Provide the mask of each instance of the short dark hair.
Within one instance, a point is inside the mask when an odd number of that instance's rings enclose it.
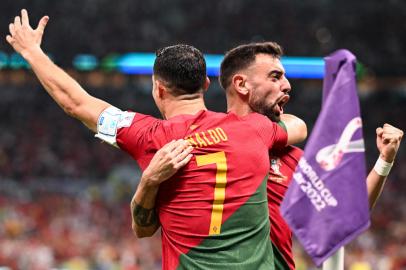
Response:
[[[162,48],[156,51],[156,57],[153,68],[154,76],[164,81],[166,85],[175,95],[188,94],[192,94],[196,93],[203,88],[206,80],[206,63],[203,54],[193,46],[182,44],[175,45]]]
[[[275,42],[261,42],[257,43],[252,43],[241,45],[232,49],[226,53],[224,58],[221,63],[219,81],[223,89],[227,89],[231,82],[232,76],[239,71],[248,67],[255,61],[257,54],[267,54],[279,59],[283,54],[283,50],[280,45]]]

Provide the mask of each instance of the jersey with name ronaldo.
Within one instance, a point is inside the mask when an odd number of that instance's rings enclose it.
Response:
[[[267,189],[268,199],[269,217],[271,225],[270,236],[274,247],[275,263],[275,269],[282,270],[295,269],[295,264],[293,259],[292,244],[292,233],[288,225],[283,218],[280,212],[280,206],[291,180],[296,167],[303,152],[300,148],[293,146],[288,146],[279,150],[275,149],[270,152],[270,159],[271,165]]]
[[[269,171],[269,159],[268,150],[277,145],[284,146],[287,140],[285,131],[262,115],[254,114],[241,118],[233,114],[216,113],[208,111],[201,111],[195,115],[181,115],[165,121],[137,113],[131,122],[120,124],[114,140],[110,140],[135,158],[143,169],[147,166],[154,153],[169,141],[182,138],[188,140],[194,147],[192,160],[173,177],[161,184],[157,198],[156,207],[162,229],[163,269],[227,269],[231,268],[242,269],[274,269],[272,245],[269,236],[269,226],[266,191],[267,176]],[[108,134],[109,130],[107,126],[104,131]]]

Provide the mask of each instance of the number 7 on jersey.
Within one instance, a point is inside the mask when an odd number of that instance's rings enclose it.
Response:
[[[221,151],[215,153],[197,156],[196,157],[197,166],[203,166],[211,164],[216,164],[216,181],[214,193],[214,198],[212,211],[211,215],[210,228],[209,235],[216,235],[220,234],[224,204],[226,183],[227,183],[227,179],[226,175],[227,171],[227,166],[225,152]]]

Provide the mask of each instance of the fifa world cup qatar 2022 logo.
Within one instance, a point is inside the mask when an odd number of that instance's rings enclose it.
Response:
[[[338,201],[324,181],[326,178],[326,173],[329,172],[334,173],[334,170],[337,169],[344,159],[346,154],[357,152],[364,152],[364,143],[363,139],[352,140],[355,133],[362,128],[362,121],[360,117],[355,117],[346,124],[338,139],[337,143],[326,146],[317,151],[315,158],[316,162],[312,164],[302,157],[298,165],[299,170],[296,171],[293,176],[294,180],[298,183],[301,189],[309,199],[317,211],[323,210],[326,206],[335,207],[338,205]],[[318,166],[321,169],[317,169]]]
[[[327,171],[330,171],[336,168],[341,162],[343,157],[346,153],[357,152],[363,152],[365,151],[363,139],[360,139],[352,141],[351,140],[353,136],[358,129],[362,128],[362,121],[360,117],[355,117],[347,124],[342,133],[339,139],[337,144],[333,144],[325,147],[318,151],[316,156],[316,160],[323,169]]]

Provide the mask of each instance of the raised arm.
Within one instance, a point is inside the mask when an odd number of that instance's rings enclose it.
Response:
[[[285,128],[288,134],[288,145],[295,144],[302,142],[307,138],[307,126],[305,122],[301,119],[293,115],[289,114],[283,114],[279,117],[281,117],[281,124],[286,127]]]
[[[380,153],[379,157],[374,168],[372,169],[367,178],[367,186],[369,202],[371,210],[375,205],[382,191],[386,181],[387,177],[395,159],[401,141],[403,136],[403,131],[395,127],[388,124],[384,124],[382,128],[381,127],[377,128],[376,132],[377,136],[376,141],[377,147]]]
[[[27,11],[23,9],[20,16],[16,16],[14,22],[9,25],[10,35],[7,35],[6,40],[12,46],[16,52],[20,53],[25,60],[31,65],[32,69],[43,86],[48,93],[68,115],[78,119],[94,132],[96,132],[98,118],[102,111],[111,105],[104,101],[96,98],[88,94],[76,81],[60,68],[53,63],[42,50],[40,46],[46,25],[49,19],[47,16],[42,17],[36,29],[32,29],[29,23],[29,19]]]
[[[167,144],[156,153],[148,166],[143,173],[139,184],[131,202],[132,228],[136,236],[140,238],[152,236],[159,227],[160,225],[155,210],[155,202],[159,187],[160,184],[173,176],[177,171],[188,163],[192,157],[192,153],[193,147],[185,140],[177,140]]]

